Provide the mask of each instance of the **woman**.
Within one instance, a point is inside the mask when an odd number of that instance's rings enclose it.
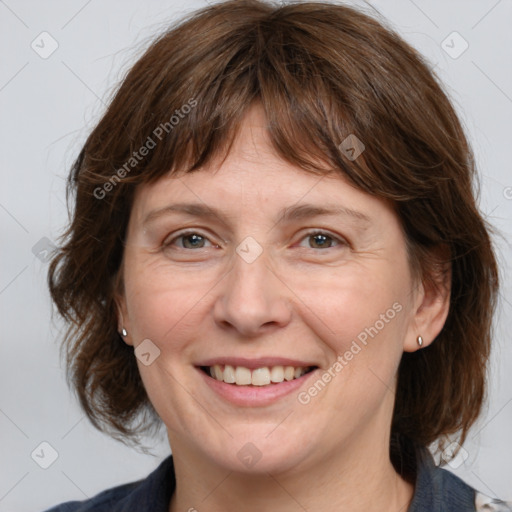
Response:
[[[456,454],[478,416],[485,393],[485,373],[490,347],[490,325],[498,288],[497,268],[487,227],[475,205],[471,184],[475,172],[471,150],[450,102],[422,58],[393,32],[350,7],[301,2],[278,8],[262,1],[228,1],[198,12],[157,39],[127,75],[102,119],[89,137],[72,170],[69,187],[76,195],[75,212],[61,249],[50,265],[49,282],[53,300],[70,325],[66,338],[69,372],[83,408],[95,426],[127,442],[163,422],[173,453],[145,480],[108,490],[83,503],[67,503],[51,510],[139,511],[324,510],[389,510],[430,511],[511,510],[510,503],[491,501],[436,464],[427,449],[434,442],[443,463]]]

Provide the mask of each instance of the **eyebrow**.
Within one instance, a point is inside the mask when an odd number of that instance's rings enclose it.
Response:
[[[353,219],[362,225],[367,225],[371,223],[370,217],[362,212],[346,207],[335,205],[320,206],[312,204],[300,204],[281,209],[275,221],[276,223],[297,221],[320,216],[345,216]],[[175,203],[153,211],[148,214],[143,221],[143,226],[156,219],[169,214],[180,213],[199,218],[209,218],[213,216],[218,218],[223,224],[228,225],[227,217],[221,210],[210,207],[204,204],[196,203]]]

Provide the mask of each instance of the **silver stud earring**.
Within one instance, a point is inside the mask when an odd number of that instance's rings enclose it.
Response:
[[[417,343],[419,347],[420,345],[420,348],[423,344],[423,338],[420,336],[417,337]]]
[[[123,326],[121,333],[123,337],[126,337],[128,333],[127,332],[125,328]]]

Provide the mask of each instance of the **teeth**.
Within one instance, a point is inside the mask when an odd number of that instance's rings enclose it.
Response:
[[[222,365],[215,365],[209,368],[209,372],[210,376],[219,381],[232,384],[241,385],[265,386],[274,383],[280,383],[284,381],[290,381],[300,377],[308,371],[309,367],[278,366],[270,367],[263,367],[252,370],[241,366],[234,367],[230,365],[220,366]]]
[[[261,386],[267,385],[271,383],[270,372],[267,366],[262,368],[254,369],[252,372],[252,385]]]
[[[219,365],[215,365],[214,368],[214,376],[216,380],[222,380],[223,378],[223,372],[220,366]]]
[[[234,383],[236,382],[235,371],[234,367],[230,365],[226,365],[224,369],[223,376],[223,378],[224,382],[229,383]]]
[[[251,371],[247,368],[239,366],[235,368],[235,381],[237,385],[247,385],[251,384],[252,379],[251,378]],[[222,375],[221,378],[216,379],[218,380],[223,380]]]
[[[283,382],[284,378],[284,368],[281,366],[276,366],[271,369],[270,374],[270,378],[273,383],[278,383]]]
[[[284,379],[288,381],[289,381],[293,380],[294,376],[294,369],[292,366],[288,366],[284,368]]]

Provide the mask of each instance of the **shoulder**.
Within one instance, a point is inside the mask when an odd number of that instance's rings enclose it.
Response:
[[[409,512],[512,512],[512,503],[490,498],[474,489],[460,478],[446,469],[436,466],[432,457],[428,451],[424,450],[418,457],[418,469],[415,492]]]
[[[141,512],[167,512],[169,503],[175,487],[174,467],[171,455],[164,460],[160,464],[147,478],[108,489],[87,500],[62,503],[47,510],[44,512],[126,512],[134,510]]]
[[[139,481],[114,487],[106,490],[89,499],[82,501],[73,501],[60,504],[49,509],[45,512],[104,512],[111,511],[114,504],[130,496],[142,481]]]

